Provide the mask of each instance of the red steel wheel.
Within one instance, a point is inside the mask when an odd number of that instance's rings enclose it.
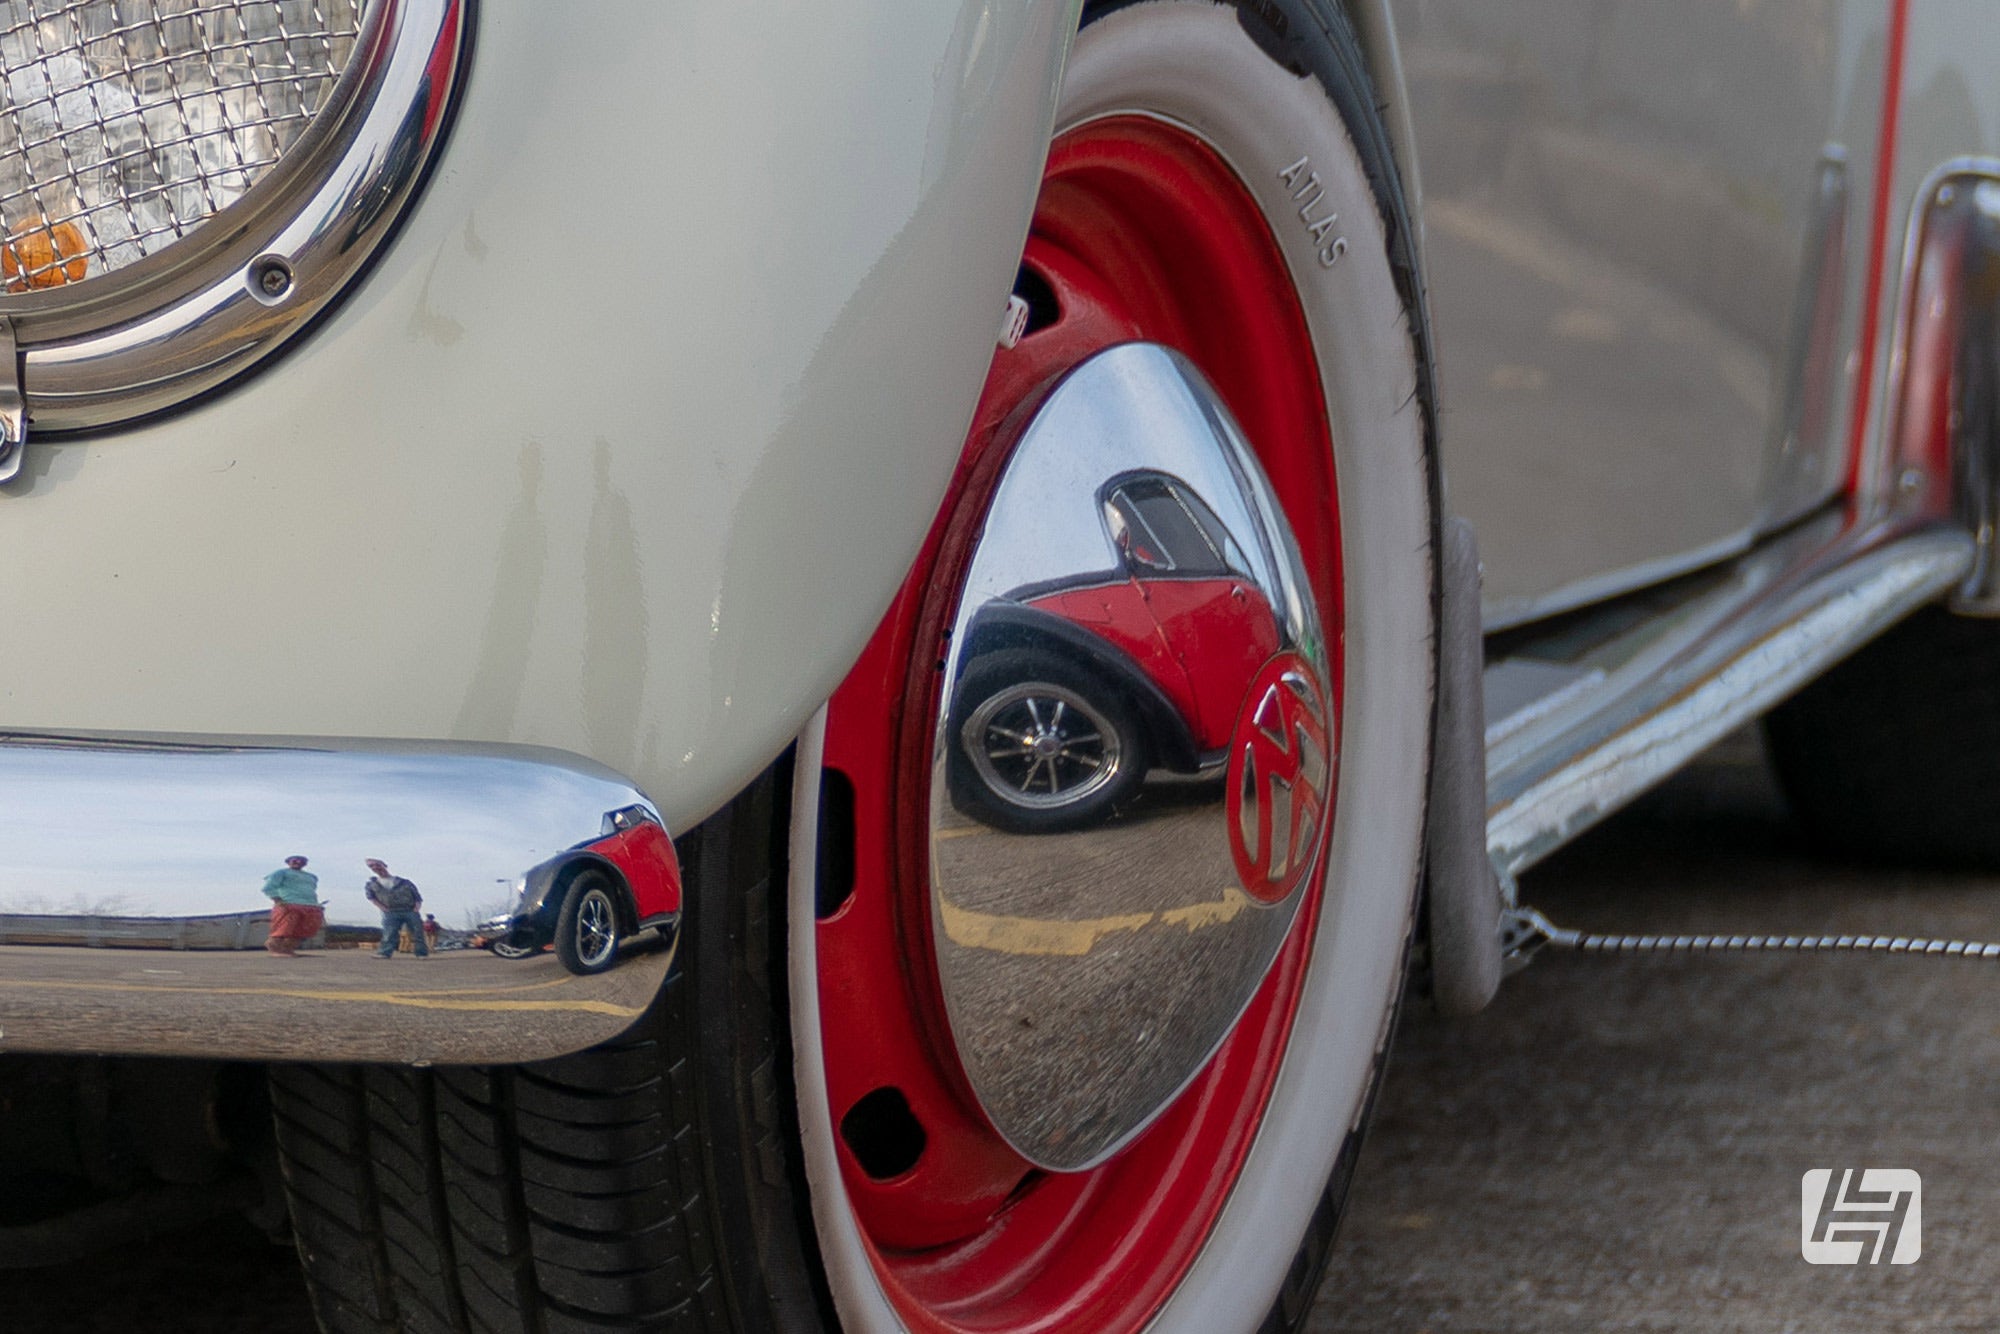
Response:
[[[795,987],[812,990],[818,1019],[794,1038],[820,1080],[801,1078],[809,1162],[818,1139],[815,1210],[836,1300],[849,1327],[938,1331],[1256,1329],[1280,1299],[1316,1274],[1345,1176],[1393,1007],[1416,876],[1429,711],[1432,505],[1415,316],[1394,269],[1400,203],[1352,35],[1335,16],[1303,2],[1283,34],[1256,31],[1270,10],[1175,1],[1120,8],[1090,23],[1078,40],[1016,291],[1031,307],[1028,335],[996,356],[945,505],[901,594],[828,710],[823,756],[827,839],[807,961],[794,959]],[[1019,424],[1055,380],[1099,351],[1136,340],[1171,348],[1199,368],[1243,430],[1291,528],[1325,635],[1333,795],[1313,834],[1318,860],[1281,947],[1220,1047],[1168,1107],[1101,1164],[1067,1172],[1039,1169],[1011,1145],[971,1089],[940,990],[930,916],[933,756],[949,619]],[[1318,77],[1302,81],[1275,62],[1290,47]],[[1205,1270],[1229,1264],[1226,1294]]]

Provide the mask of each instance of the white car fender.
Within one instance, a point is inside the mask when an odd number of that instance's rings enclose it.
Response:
[[[485,0],[453,133],[402,231],[354,293],[301,346],[209,402],[138,427],[75,440],[32,440],[22,476],[0,493],[0,725],[11,730],[399,738],[540,744],[585,756],[634,778],[678,830],[715,808],[782,748],[846,670],[908,566],[952,467],[990,355],[1034,197],[1075,0],[710,5],[642,0],[563,4]]]

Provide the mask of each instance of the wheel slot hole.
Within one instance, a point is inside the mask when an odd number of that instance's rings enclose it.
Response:
[[[1027,303],[1029,310],[1028,322],[1023,336],[1031,335],[1056,323],[1061,317],[1061,307],[1053,287],[1039,272],[1024,265],[1018,271],[1014,294]]]
[[[855,835],[855,789],[852,780],[838,769],[823,768],[820,788],[819,829],[816,874],[816,917],[822,920],[830,917],[842,908],[854,892],[856,875]]]
[[[841,1120],[841,1135],[864,1172],[873,1179],[886,1180],[911,1170],[921,1158],[927,1144],[927,1135],[903,1093],[894,1087],[886,1086],[875,1089],[858,1100]]]

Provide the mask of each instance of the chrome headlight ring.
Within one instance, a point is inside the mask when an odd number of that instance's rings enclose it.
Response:
[[[466,41],[469,0],[366,0],[350,57],[323,105],[299,138],[240,195],[171,244],[110,272],[35,290],[0,292],[0,482],[18,472],[26,433],[85,431],[149,416],[216,387],[265,358],[301,330],[352,282],[410,200],[443,133]]]

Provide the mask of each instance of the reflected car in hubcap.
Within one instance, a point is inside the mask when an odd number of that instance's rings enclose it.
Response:
[[[933,934],[941,988],[959,1060],[982,1109],[1016,1152],[1046,1170],[1077,1171],[1107,1158],[1152,1122],[1196,1074],[1255,994],[1291,925],[1326,828],[1332,762],[1326,647],[1297,544],[1255,456],[1213,390],[1185,358],[1162,346],[1131,342],[1099,352],[1066,375],[1026,421],[987,503],[979,535],[949,617],[951,645],[935,728],[931,839]]]

